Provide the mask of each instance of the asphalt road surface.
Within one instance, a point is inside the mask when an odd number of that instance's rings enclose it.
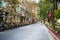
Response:
[[[41,23],[38,23],[34,24],[22,27],[11,30],[10,31],[0,32],[0,40],[54,40],[54,39],[48,31],[48,30],[45,26],[45,25]]]

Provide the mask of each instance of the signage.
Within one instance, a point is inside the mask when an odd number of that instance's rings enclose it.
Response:
[[[48,17],[51,22],[52,20],[52,12],[48,12]]]

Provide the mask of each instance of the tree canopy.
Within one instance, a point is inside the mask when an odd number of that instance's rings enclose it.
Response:
[[[55,12],[55,16],[58,20],[60,17],[60,9],[57,9]]]
[[[53,4],[52,5],[52,0],[51,1],[49,0],[50,1],[46,0],[40,0],[38,3],[38,5],[40,9],[40,18],[43,19],[45,18],[43,17],[47,17],[43,15],[47,15],[48,12],[52,10]]]

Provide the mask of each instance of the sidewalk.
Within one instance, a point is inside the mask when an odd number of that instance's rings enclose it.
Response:
[[[56,35],[56,33],[54,33],[52,28],[48,27],[47,27],[49,31],[49,33],[56,39],[54,40],[59,40],[59,39]]]
[[[4,34],[6,32],[0,32],[0,35]]]

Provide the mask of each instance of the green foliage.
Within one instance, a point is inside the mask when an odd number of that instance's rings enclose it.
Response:
[[[44,15],[48,13],[50,10],[51,12],[52,6],[53,5],[50,1],[44,0],[40,0],[38,3],[38,5],[40,9],[40,18],[43,19],[44,19],[45,16]]]
[[[58,19],[60,19],[60,9],[57,9],[55,12],[55,17]]]
[[[53,0],[44,0],[52,3],[53,3]]]
[[[53,28],[52,24],[50,24],[47,22],[45,22],[46,25],[51,28],[54,29],[54,26]],[[55,30],[59,32],[60,32],[60,28],[56,27],[55,28]]]
[[[49,26],[49,23],[47,22],[44,23],[48,26]]]
[[[45,22],[46,25],[52,28],[55,28],[52,26],[53,25],[47,22]]]
[[[56,31],[60,32],[60,28],[57,28],[56,26]]]

